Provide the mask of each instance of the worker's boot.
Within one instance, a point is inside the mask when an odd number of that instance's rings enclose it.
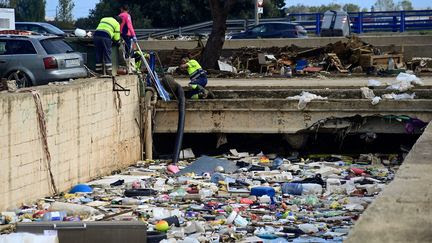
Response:
[[[208,91],[205,89],[202,90],[201,89],[199,95],[200,99],[206,99],[208,96]]]
[[[200,85],[197,85],[197,89],[199,90],[199,97],[202,99],[213,99],[215,97],[213,92],[210,92],[212,91],[206,89]]]
[[[112,64],[104,64],[103,66],[103,70],[101,76],[100,74],[100,78],[108,78],[113,76],[112,73]]]
[[[200,99],[206,99],[208,97],[209,93],[208,89],[207,91],[203,86],[197,84],[196,87],[196,88],[199,92],[198,94]]]
[[[103,75],[103,64],[101,63],[96,63],[95,69],[95,73],[99,74],[98,75],[98,76]]]
[[[205,98],[210,99],[214,99],[215,98],[215,94],[210,90],[206,89],[207,93],[207,97]]]

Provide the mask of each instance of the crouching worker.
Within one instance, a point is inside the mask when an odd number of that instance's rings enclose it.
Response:
[[[150,56],[148,53],[144,53],[138,50],[134,50],[131,55],[131,56],[134,60],[134,66],[136,73],[143,73],[144,71],[143,61],[142,58],[149,58]]]
[[[190,81],[189,86],[192,89],[190,97],[192,99],[198,99],[202,98],[205,99],[209,95],[209,91],[205,89],[205,85],[206,86],[208,81],[206,71],[202,69],[200,65],[197,61],[193,59],[189,59],[189,57],[183,57],[181,63],[180,68],[185,69],[187,69],[187,71],[190,77],[191,83]]]
[[[121,17],[112,18],[114,17],[106,17],[102,18],[94,34],[93,41],[94,41],[96,56],[96,72],[103,75],[112,75],[112,71],[111,48],[113,43],[119,46],[120,38],[120,27]]]

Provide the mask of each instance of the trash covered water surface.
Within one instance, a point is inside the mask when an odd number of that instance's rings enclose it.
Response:
[[[43,198],[32,205],[24,205],[20,208],[1,213],[0,221],[5,234],[7,226],[19,222],[48,221],[141,221],[148,224],[147,232],[156,232],[161,242],[342,242],[361,214],[392,179],[402,160],[401,156],[396,154],[373,154],[339,155],[321,154],[296,155],[284,158],[273,154],[252,154],[231,149],[230,153],[215,157],[202,157],[181,162],[176,165],[170,165],[162,161],[140,161],[122,172],[87,183],[74,186],[69,193],[64,193],[59,196]]]

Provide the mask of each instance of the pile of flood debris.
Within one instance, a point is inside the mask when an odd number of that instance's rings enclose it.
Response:
[[[380,71],[399,70],[405,70],[405,64],[403,61],[403,54],[395,52],[384,53],[379,49],[363,41],[358,36],[352,36],[346,41],[339,41],[335,43],[331,43],[325,46],[316,48],[300,48],[294,45],[280,48],[275,47],[269,48],[244,48],[235,52],[231,58],[233,66],[240,70],[248,70],[251,72],[262,72],[263,66],[267,73],[280,74],[285,74],[280,70],[288,68],[291,69],[293,73],[298,74],[325,72],[352,73],[371,73]],[[265,59],[261,58],[263,54]]]
[[[232,149],[229,153],[218,157],[209,157],[205,156],[195,159],[192,151],[188,150],[190,160],[184,160],[175,166],[161,161],[141,161],[123,172],[73,187],[70,192],[54,197],[43,198],[32,205],[26,205],[0,214],[0,228],[20,222],[73,221],[133,221],[145,223],[149,234],[148,242],[222,242],[342,242],[359,216],[393,178],[403,158],[401,154],[316,155],[312,154],[301,156],[297,154],[285,158],[274,154],[253,154]]]
[[[344,41],[340,41],[316,48],[304,48],[293,45],[289,46],[264,48],[246,47],[233,51],[231,55],[227,57],[221,57],[219,63],[219,70],[208,70],[210,74],[220,77],[228,78],[229,77],[262,75],[271,76],[281,76],[290,77],[294,75],[337,73],[342,74],[347,74],[358,73],[379,75],[396,74],[403,72],[410,68],[417,71],[426,71],[430,69],[429,60],[422,58],[415,58],[409,62],[405,62],[403,53],[393,50],[385,52],[378,48],[361,40],[358,36],[351,36]],[[180,56],[191,55],[198,60],[201,56],[204,46],[200,45],[193,50],[181,49],[175,49],[171,54],[168,62],[169,66],[174,66],[178,65]]]
[[[14,80],[0,79],[0,91],[5,91],[14,92],[18,89],[16,81]]]

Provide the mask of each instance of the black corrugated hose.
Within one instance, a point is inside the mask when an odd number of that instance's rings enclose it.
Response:
[[[176,82],[173,77],[169,75],[165,75],[162,79],[162,83],[165,89],[176,97],[178,105],[178,120],[177,133],[175,142],[174,149],[172,156],[172,164],[176,164],[178,162],[180,153],[182,146],[184,132],[185,116],[185,98],[184,91],[181,85]]]

